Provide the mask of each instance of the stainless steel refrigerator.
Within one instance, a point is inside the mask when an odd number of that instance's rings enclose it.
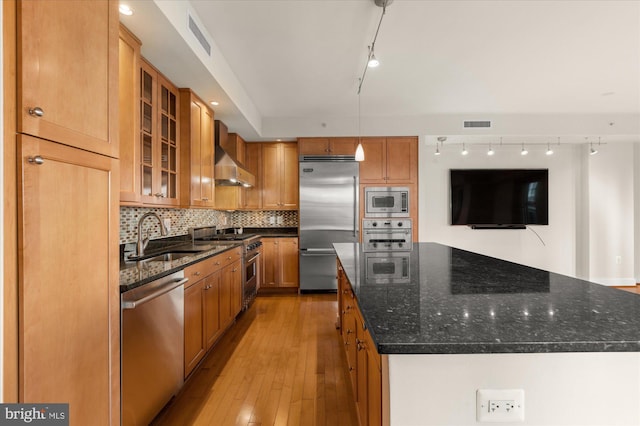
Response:
[[[299,166],[299,215],[300,239],[299,248],[300,291],[328,291],[337,290],[336,269],[336,256],[332,244],[339,242],[359,242],[359,164],[351,157],[335,157],[301,156]]]

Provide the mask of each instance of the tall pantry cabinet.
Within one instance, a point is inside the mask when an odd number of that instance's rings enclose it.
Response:
[[[13,2],[14,7],[6,7],[3,20],[14,19],[16,23],[16,90],[17,118],[15,139],[17,159],[17,314],[18,365],[17,398],[19,402],[35,403],[58,402],[69,403],[70,425],[112,425],[120,422],[119,274],[118,257],[119,220],[118,107],[118,7],[117,1],[97,0],[89,2],[30,0]]]

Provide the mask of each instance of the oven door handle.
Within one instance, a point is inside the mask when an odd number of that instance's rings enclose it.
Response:
[[[122,309],[133,309],[162,295],[171,291],[189,281],[189,278],[178,278],[171,281],[166,285],[160,288],[152,293],[145,296],[139,299],[128,301],[122,301]]]
[[[257,260],[260,255],[259,253],[255,255],[248,260],[247,259],[246,264],[248,264]]]

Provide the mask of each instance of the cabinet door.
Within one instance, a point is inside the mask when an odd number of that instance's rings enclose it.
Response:
[[[155,204],[168,205],[178,205],[179,165],[178,143],[179,103],[178,90],[166,78],[158,74],[158,99],[159,103],[157,108],[159,129],[158,134],[159,138],[156,142],[160,163],[155,169],[156,174],[154,178],[157,190]]]
[[[18,132],[35,136],[117,158],[119,154],[118,143],[118,6],[116,1],[93,1],[89,2],[67,1],[33,0],[18,2],[18,71]]]
[[[63,401],[69,403],[70,416],[76,424],[111,425],[119,423],[119,376],[120,372],[119,321],[120,312],[118,258],[118,186],[117,160],[85,151],[27,136],[19,136],[19,175],[22,179],[19,192],[19,321],[20,325],[19,376],[20,401]]]
[[[359,168],[360,174],[359,178],[361,183],[385,183],[386,171],[386,144],[384,138],[362,138],[361,142],[363,147],[365,158],[364,162],[360,162]]]
[[[298,138],[298,151],[299,155],[330,155],[329,138]]]
[[[278,283],[277,273],[278,251],[277,238],[263,238],[261,241],[263,242],[262,251],[262,269],[263,275],[262,287],[275,287]]]
[[[204,331],[206,347],[207,349],[213,346],[215,342],[220,335],[222,331],[220,320],[220,301],[221,273],[219,272],[215,272],[204,279]]]
[[[357,146],[357,138],[330,138],[330,151],[331,155],[355,155],[355,151]]]
[[[269,210],[275,210],[280,209],[280,198],[282,181],[279,157],[279,144],[265,143],[262,147],[262,163],[263,167],[262,176],[262,196],[263,208]]]
[[[279,283],[279,287],[298,287],[299,283],[299,259],[298,242],[297,238],[280,238],[278,241],[279,247],[281,278]]]
[[[243,295],[242,280],[242,274],[241,261],[237,260],[231,265],[226,268],[230,268],[231,279],[231,302],[230,307],[231,317],[234,318],[239,314],[242,308],[242,299]]]
[[[120,170],[120,202],[127,204],[140,204],[141,185],[140,168],[140,109],[139,105],[140,93],[140,41],[123,26],[121,25],[119,43],[119,148]]]
[[[204,329],[205,319],[205,297],[204,292],[205,284],[205,280],[201,280],[185,289],[184,294],[184,377],[186,378],[205,355],[207,348]]]
[[[155,146],[155,142],[158,138],[157,131],[158,126],[157,121],[157,114],[154,112],[157,107],[157,74],[153,68],[145,61],[141,61],[140,78],[140,146],[141,194],[141,200],[145,203],[151,203],[155,202],[155,194],[157,190],[154,180],[155,176],[154,169],[158,167],[159,159],[157,158],[159,154]]]
[[[262,144],[258,143],[247,143],[245,149],[245,166],[249,171],[255,175],[256,183],[253,187],[247,188],[243,188],[244,194],[243,198],[244,202],[243,207],[247,209],[258,209],[262,208]]]
[[[401,137],[397,138],[386,138],[386,182],[389,184],[408,184],[417,182],[418,142],[417,138],[413,137]],[[365,153],[365,161],[366,159],[366,151]]]
[[[224,331],[233,320],[234,315],[232,314],[233,298],[233,291],[234,275],[232,271],[233,265],[228,265],[221,270],[221,276],[219,298],[219,308],[220,326]]]
[[[282,181],[281,188],[282,188],[280,209],[298,209],[299,178],[298,169],[298,163],[297,144],[293,143],[283,143],[281,146],[281,163]]]
[[[181,172],[180,186],[181,205],[188,207],[214,207],[213,153],[213,113],[204,102],[189,89],[180,89],[180,109],[183,122],[180,128],[180,150]]]

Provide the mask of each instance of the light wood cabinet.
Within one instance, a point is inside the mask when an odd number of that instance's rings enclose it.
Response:
[[[299,155],[355,155],[355,151],[357,146],[357,138],[353,137],[336,137],[332,138],[298,138],[298,149]]]
[[[214,148],[213,131],[214,113],[205,102],[189,89],[180,89],[180,117],[182,121],[180,128],[180,151],[181,171],[180,188],[181,206],[186,207],[215,207],[214,166]]]
[[[185,277],[189,279],[184,295],[184,378],[188,376],[213,346],[226,329],[234,320],[241,310],[242,304],[241,248],[237,247],[189,266],[185,268]]]
[[[117,158],[119,154],[118,139],[118,17],[117,2],[104,0],[88,2],[35,0],[18,2],[17,40],[19,65],[17,78],[18,132],[58,142],[93,152]]]
[[[296,143],[263,143],[262,150],[262,199],[263,209],[270,210],[294,210],[298,208],[298,152]]]
[[[243,188],[242,207],[244,209],[262,209],[262,143],[247,143],[245,146],[245,167],[256,177],[256,182],[254,186],[249,188]]]
[[[141,42],[125,27],[121,25],[119,36],[119,154],[120,164],[120,204],[140,204],[141,189],[140,162],[140,107],[139,103],[140,95],[140,52]]]
[[[262,258],[262,264],[263,278],[261,287],[268,288],[295,288],[299,286],[299,269],[298,246],[298,238],[285,237],[283,238],[262,238],[263,245]]]
[[[178,206],[180,202],[179,197],[179,96],[178,89],[143,58],[141,62],[140,91],[140,127],[142,190],[141,200],[146,204],[170,206]]]
[[[387,138],[362,138],[362,144],[365,156],[365,160],[360,163],[360,184],[406,184],[417,183],[418,175],[418,137],[389,137]]]
[[[19,402],[62,401],[68,403],[73,424],[113,425],[119,423],[120,413],[120,352],[118,244],[119,233],[118,208],[118,163],[116,159],[25,135],[18,135],[18,172],[21,177],[18,203],[19,255]]]
[[[377,351],[370,334],[367,329],[353,292],[339,261],[338,264],[338,289],[339,321],[342,339],[345,349],[347,363],[355,400],[358,410],[360,426],[380,426],[383,422],[383,414],[385,409],[383,405],[383,381],[382,366],[383,360]]]

